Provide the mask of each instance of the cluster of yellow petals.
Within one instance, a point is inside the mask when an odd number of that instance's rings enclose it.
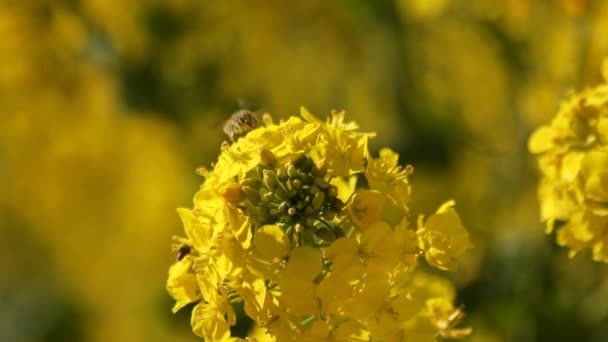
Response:
[[[276,124],[266,115],[262,126],[252,130],[232,144],[224,144],[218,161],[211,170],[200,170],[205,180],[195,197],[193,209],[178,209],[187,236],[179,242],[186,251],[170,269],[166,288],[175,300],[174,312],[191,303],[196,303],[192,311],[191,323],[194,332],[209,341],[243,341],[241,337],[231,336],[230,327],[239,320],[232,305],[241,302],[246,315],[254,321],[254,327],[245,339],[252,341],[435,341],[439,338],[461,338],[471,331],[454,327],[462,321],[463,311],[453,306],[454,290],[448,282],[416,270],[421,256],[431,265],[442,270],[454,270],[454,260],[470,247],[468,236],[450,201],[427,219],[420,218],[417,228],[410,225],[407,203],[410,193],[409,177],[412,167],[398,167],[398,154],[384,148],[377,159],[369,155],[367,144],[372,134],[358,132],[356,124],[344,122],[344,112],[334,112],[325,123],[302,108],[301,115]],[[336,198],[324,203],[314,195],[311,206],[323,213],[314,217],[313,209],[304,209],[302,220],[310,225],[277,220],[255,214],[272,196],[264,190],[252,194],[250,177],[259,166],[269,164],[286,165],[291,178],[296,174],[292,162],[304,155],[314,163],[313,174],[326,174],[329,181],[315,179],[315,183]],[[260,179],[268,186],[276,186],[275,172],[265,169]],[[290,181],[295,187],[286,190],[303,189],[296,181]],[[313,229],[316,235],[307,235],[307,229]]]
[[[542,176],[539,186],[539,196],[542,221],[546,223],[546,229],[549,234],[557,226],[557,243],[569,247],[571,258],[580,250],[591,249],[595,261],[608,262],[608,82],[598,86],[574,94],[564,103],[550,125],[542,126],[535,131],[529,141],[529,150],[538,156],[538,163]],[[608,81],[608,64],[605,64],[604,76]]]

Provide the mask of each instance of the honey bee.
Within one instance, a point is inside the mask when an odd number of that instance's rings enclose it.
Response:
[[[230,118],[225,122],[223,126],[223,130],[230,138],[231,142],[235,142],[238,137],[242,136],[252,130],[261,126],[262,125],[262,121],[257,114],[251,111],[242,109],[244,110],[239,110],[233,113]]]

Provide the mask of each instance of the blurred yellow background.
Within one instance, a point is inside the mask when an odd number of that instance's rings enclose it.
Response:
[[[539,223],[534,160],[525,149],[528,136],[535,127],[550,120],[569,91],[599,83],[601,62],[608,54],[608,2],[597,0],[439,0],[234,1],[0,0],[0,302],[0,341],[196,341],[189,327],[188,310],[171,315],[172,302],[164,288],[167,270],[176,256],[170,251],[171,237],[183,231],[174,208],[188,205],[201,180],[193,170],[214,161],[224,139],[220,123],[242,105],[272,113],[277,119],[296,114],[301,104],[322,118],[332,109],[342,109],[366,131],[379,132],[371,147],[391,146],[414,168],[412,213],[431,212],[446,198],[454,197],[476,247],[452,278],[460,289],[458,302],[464,304],[474,331],[467,341],[608,341],[608,266],[592,262],[586,254],[571,260]]]

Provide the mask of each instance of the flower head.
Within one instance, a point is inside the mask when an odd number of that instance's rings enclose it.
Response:
[[[187,237],[181,242],[189,248],[171,268],[166,288],[176,301],[175,311],[189,303],[197,302],[192,315],[193,331],[210,341],[234,340],[228,328],[238,320],[231,305],[241,301],[246,313],[256,324],[255,335],[259,337],[261,329],[269,340],[320,341],[357,341],[416,338],[422,325],[434,334],[428,336],[462,337],[448,332],[456,325],[447,321],[456,311],[451,305],[454,296],[437,295],[425,306],[426,297],[418,297],[414,274],[420,255],[425,255],[429,264],[441,269],[451,268],[455,260],[468,246],[468,237],[452,207],[442,209],[417,230],[409,226],[408,207],[411,167],[399,168],[397,154],[385,148],[377,159],[370,157],[366,143],[374,134],[357,132],[357,124],[345,121],[343,112],[334,112],[325,123],[302,108],[301,115],[276,124],[266,115],[260,127],[250,127],[230,137],[236,141],[222,145],[220,157],[212,170],[202,170],[205,180],[195,197],[193,209],[179,209]]]
[[[547,232],[552,232],[558,224],[557,241],[560,245],[569,247],[571,256],[584,249],[591,249],[594,260],[608,262],[608,251],[606,247],[608,227],[608,82],[594,88],[573,94],[561,107],[551,124],[538,128],[531,136],[529,142],[529,150],[538,156],[538,164],[542,177],[540,181],[538,193],[541,210],[541,219],[546,225]]]

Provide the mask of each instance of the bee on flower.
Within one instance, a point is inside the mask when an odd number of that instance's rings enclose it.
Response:
[[[370,155],[366,144],[375,134],[359,132],[356,124],[344,122],[344,112],[334,112],[327,121],[319,120],[302,107],[301,115],[276,124],[266,114],[262,120],[254,119],[244,112],[237,113],[225,131],[234,143],[223,145],[217,162],[211,170],[201,169],[205,180],[195,197],[193,209],[178,209],[184,225],[188,254],[178,250],[178,261],[170,268],[167,290],[176,301],[173,312],[190,303],[196,303],[191,318],[193,332],[209,341],[237,341],[242,339],[231,335],[230,327],[239,323],[233,305],[241,303],[247,316],[256,323],[249,338],[273,341],[325,341],[414,340],[435,341],[437,337],[458,338],[468,335],[470,329],[457,328],[463,317],[462,309],[452,307],[455,292],[449,283],[426,275],[417,269],[422,256],[430,266],[443,270],[455,270],[456,261],[470,246],[468,235],[450,201],[426,220],[420,219],[417,228],[410,226],[409,211],[411,166],[403,168],[398,165],[398,154],[383,148],[378,159]]]
[[[223,126],[223,130],[229,137],[232,142],[235,142],[238,137],[256,128],[260,127],[262,122],[256,113],[248,110],[239,110],[233,113],[229,119],[225,122]]]

